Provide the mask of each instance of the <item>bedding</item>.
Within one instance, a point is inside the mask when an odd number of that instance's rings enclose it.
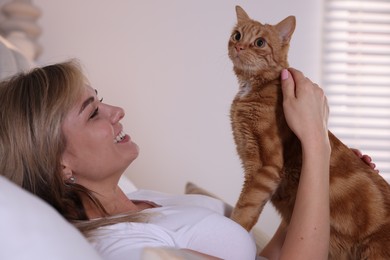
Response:
[[[0,228],[1,232],[0,239],[0,259],[5,259],[9,260],[16,259],[20,260],[43,259],[49,259],[66,260],[70,259],[79,260],[83,260],[87,259],[94,260],[102,259],[77,229],[69,223],[51,207],[46,203],[37,197],[19,187],[4,177],[0,175]]]

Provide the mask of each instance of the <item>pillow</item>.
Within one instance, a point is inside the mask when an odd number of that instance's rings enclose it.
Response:
[[[118,184],[120,188],[124,191],[125,194],[133,192],[137,190],[137,189],[134,183],[124,174],[123,174],[120,179]]]
[[[257,249],[257,252],[259,252],[263,249],[270,239],[269,238],[261,229],[255,226],[251,231],[252,234],[255,240]],[[185,187],[185,193],[188,194],[199,194],[209,196],[218,199],[222,201],[222,200],[212,193],[200,187],[193,183],[189,182],[188,182]],[[224,201],[225,207],[225,216],[229,218],[231,214],[233,209],[233,206],[225,202]]]
[[[21,188],[4,177],[0,175],[0,249],[0,259],[16,259],[20,260],[29,259],[46,259],[67,260],[88,259],[93,260],[101,258],[79,231],[69,223],[58,213],[50,206],[42,200]]]

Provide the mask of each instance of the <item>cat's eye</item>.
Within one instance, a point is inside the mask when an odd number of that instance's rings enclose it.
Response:
[[[237,31],[235,31],[232,36],[232,39],[236,41],[239,41],[241,38],[241,33]]]
[[[260,37],[261,38],[256,39],[254,43],[255,46],[260,47],[264,47],[266,43],[265,39]]]

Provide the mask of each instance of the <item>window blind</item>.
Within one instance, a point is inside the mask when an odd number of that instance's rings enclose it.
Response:
[[[327,95],[330,108],[329,129],[334,133],[346,144],[350,147],[358,148],[364,153],[372,157],[383,177],[390,183],[390,0],[324,0],[323,44],[322,85]]]

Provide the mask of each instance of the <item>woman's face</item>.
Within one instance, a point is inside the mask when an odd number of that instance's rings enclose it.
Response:
[[[66,148],[62,157],[62,163],[64,171],[64,179],[68,179],[72,174],[75,178],[77,183],[82,185],[91,189],[105,181],[117,182],[124,171],[128,166],[138,155],[138,146],[132,142],[130,136],[124,133],[120,121],[124,116],[124,112],[121,108],[108,105],[103,103],[97,98],[96,91],[90,87],[86,85],[82,96],[76,104],[66,116],[63,122],[62,128],[66,141]]]

